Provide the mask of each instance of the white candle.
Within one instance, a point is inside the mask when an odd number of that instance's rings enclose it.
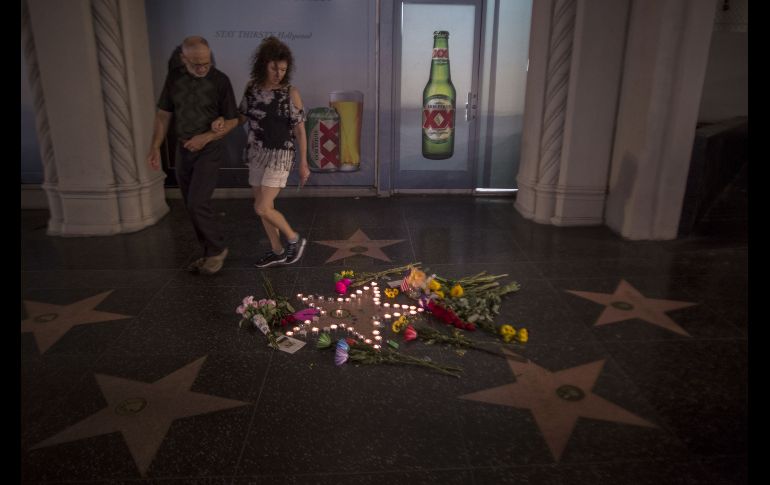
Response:
[[[298,333],[300,331],[300,327],[297,326],[293,327],[293,329],[294,333]]]
[[[376,287],[379,285],[375,282],[372,282],[371,285],[372,287]]]
[[[298,293],[297,296],[298,299],[300,299],[304,296],[303,295],[302,293]]]
[[[346,326],[345,323],[340,323],[340,325],[339,325],[341,329],[345,329]]]
[[[398,303],[394,303],[396,304],[393,304],[393,308],[400,308],[400,305]]]
[[[332,324],[330,327],[330,328],[332,332],[336,332],[338,328],[338,325],[336,324]]]
[[[348,297],[343,300],[346,302],[350,302],[350,298]]]
[[[340,303],[344,302],[343,301],[343,299],[344,298],[341,297],[337,298],[337,302]]]
[[[364,286],[363,289],[364,291],[368,291],[369,290],[369,286]]]
[[[308,299],[307,297],[303,297],[302,299],[303,303],[307,303]]]
[[[318,327],[312,327],[311,331],[314,336],[317,336],[319,331]]]
[[[416,306],[414,305],[410,305],[409,308],[411,310],[415,310],[416,308]]]
[[[376,336],[380,335],[380,331],[378,330],[374,330],[373,329],[372,334]]]
[[[323,332],[328,333],[330,332],[330,328],[331,327],[327,326],[323,328]]]
[[[390,303],[387,303],[387,302],[383,304],[383,307],[386,308],[390,308],[391,304],[390,306]]]
[[[409,312],[411,316],[413,316],[417,315],[417,312],[414,310],[410,310],[410,312]]]
[[[356,294],[360,296],[363,293],[362,290],[356,290]]]
[[[391,315],[390,314],[386,314],[385,313],[384,318],[387,320],[391,319]]]
[[[376,328],[377,327],[381,326],[381,322],[379,320],[375,320],[374,322],[373,320],[373,324]]]
[[[382,341],[382,337],[380,335],[376,335],[374,338],[377,343],[380,344]]]
[[[381,347],[381,346],[377,344],[376,343],[373,347],[374,349],[379,351]]]
[[[311,320],[304,320],[304,324],[306,325],[310,325],[311,324]]]
[[[314,301],[314,295],[310,294],[309,296],[308,294],[308,299],[312,301],[313,299]]]
[[[291,337],[294,335],[294,332],[290,331],[287,331],[285,334],[286,336]]]
[[[399,318],[401,315],[401,313],[395,312],[394,314],[393,312],[393,317],[395,318]]]
[[[365,342],[367,344],[372,344],[372,340],[370,339],[365,339],[364,343]]]
[[[315,303],[313,302],[311,302],[307,305],[311,308],[314,308],[315,307]]]

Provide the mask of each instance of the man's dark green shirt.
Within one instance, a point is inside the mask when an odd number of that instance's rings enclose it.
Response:
[[[196,77],[192,75],[184,68],[173,70],[168,73],[157,107],[162,110],[173,113],[177,139],[186,140],[196,135],[209,131],[211,123],[219,116],[229,119],[236,118],[238,114],[233,91],[229,78],[223,73],[212,66],[205,77]]]

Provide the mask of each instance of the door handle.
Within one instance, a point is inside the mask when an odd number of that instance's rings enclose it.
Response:
[[[467,101],[465,105],[465,118],[466,122],[469,121],[475,120],[477,116],[476,109],[477,111],[477,95],[471,92],[468,92],[467,97]]]

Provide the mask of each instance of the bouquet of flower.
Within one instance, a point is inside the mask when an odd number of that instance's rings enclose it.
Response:
[[[270,345],[277,348],[276,339],[273,333],[274,328],[288,324],[288,320],[294,312],[293,308],[285,297],[277,296],[269,279],[263,275],[264,283],[263,285],[268,298],[256,300],[253,296],[248,296],[244,298],[241,305],[236,309],[236,313],[242,316],[238,326],[241,326],[247,322],[251,323],[266,335],[270,343]]]

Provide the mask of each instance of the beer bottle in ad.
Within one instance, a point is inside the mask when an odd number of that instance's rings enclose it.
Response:
[[[425,158],[437,160],[448,159],[453,155],[456,96],[456,91],[451,81],[448,48],[448,41],[449,33],[445,31],[435,31],[430,74],[429,80],[423,92],[422,127],[422,153]]]

